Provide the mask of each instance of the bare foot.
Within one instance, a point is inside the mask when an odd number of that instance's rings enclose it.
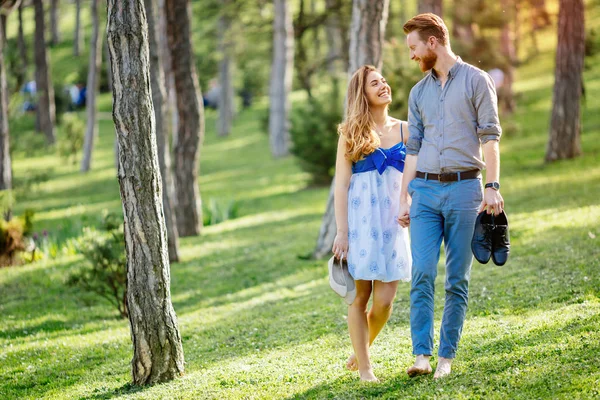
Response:
[[[359,371],[360,380],[364,382],[379,382],[378,378],[375,376],[371,368],[368,369],[364,371]]]
[[[434,375],[434,379],[439,379],[444,377],[450,375],[451,371],[451,367],[452,359],[445,358],[443,357],[439,357],[439,360],[437,366],[436,371]]]
[[[351,371],[357,371],[358,369],[358,365],[355,354],[352,354],[347,360],[346,368]]]
[[[407,369],[407,373],[411,378],[417,376],[431,374],[432,370],[429,360],[430,356],[421,355],[417,355],[414,365]]]

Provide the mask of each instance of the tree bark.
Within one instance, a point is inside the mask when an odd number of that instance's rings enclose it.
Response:
[[[220,17],[218,23],[219,45],[219,50],[221,57],[219,64],[219,79],[220,91],[218,109],[219,114],[217,124],[217,131],[219,136],[225,136],[229,135],[234,114],[234,93],[232,75],[231,41],[232,39],[230,30],[231,26],[231,18],[226,8]],[[228,2],[225,2],[225,7],[227,6]]]
[[[353,4],[352,23],[350,30],[350,46],[349,75],[353,74],[359,67],[365,64],[370,64],[381,70],[383,60],[382,53],[388,14],[389,0],[354,0]],[[337,230],[335,219],[334,199],[335,177],[331,185],[326,208],[313,256],[315,258],[321,258],[330,253]]]
[[[107,79],[108,91],[112,93],[112,86],[113,88],[112,80],[112,76],[110,72],[111,71],[110,58],[108,55],[108,43],[106,39],[104,42],[103,48],[104,47],[103,53],[107,54],[106,55],[106,67],[108,72],[107,75]]]
[[[4,60],[4,39],[3,35],[0,39],[0,190],[12,190],[12,166],[10,152],[10,144],[8,118],[8,93],[6,72]],[[3,30],[0,28],[0,34],[1,36]]]
[[[59,20],[59,11],[60,7],[59,4],[59,0],[51,0],[50,13],[51,40],[53,46],[57,45],[60,41]]]
[[[475,35],[473,27],[471,7],[471,2],[463,0],[454,0],[454,7],[452,15],[453,22],[452,25],[452,35],[456,40],[460,41],[467,53],[472,49],[475,43]]]
[[[120,149],[118,175],[124,214],[124,227],[127,258],[127,301],[134,352],[132,363],[133,384],[147,385],[171,380],[184,373],[183,350],[175,312],[172,306],[170,292],[170,270],[168,256],[166,231],[162,209],[162,188],[156,146],[154,113],[151,95],[149,64],[148,29],[142,0],[108,0],[108,37],[114,86],[113,91],[113,116]]]
[[[341,58],[340,50],[341,46],[341,34],[339,17],[338,13],[334,12],[338,0],[326,0],[326,8],[328,12],[328,16],[325,27],[327,42],[328,53],[327,54],[327,70],[330,75],[335,75],[340,69],[339,64],[339,58]]]
[[[515,64],[517,60],[515,47],[510,24],[511,19],[507,18],[501,30],[500,38],[501,52],[505,59],[506,63],[503,85],[498,92],[500,100],[500,105],[504,112],[511,114],[515,111],[516,106],[512,87],[514,80]],[[504,10],[510,10],[510,0],[501,0],[501,5]]]
[[[161,58],[161,48],[159,44],[159,36],[157,20],[157,0],[144,0],[148,24],[148,32],[152,99],[154,106],[154,112],[156,124],[156,135],[158,156],[163,192],[162,198],[167,232],[169,255],[169,261],[174,262],[179,261],[179,244],[177,227],[176,227],[172,196],[174,191],[171,170],[171,162],[168,141],[168,131],[165,126],[167,122],[166,113],[166,97],[164,83],[164,75]]]
[[[553,106],[550,127],[549,140],[545,160],[551,162],[556,160],[576,157],[582,154],[580,139],[581,132],[580,109],[580,103],[583,87],[583,77],[585,38],[584,15],[584,0],[560,0],[559,5],[558,28],[558,41],[556,59],[555,82],[553,96]]]
[[[388,15],[389,0],[378,0],[374,1],[362,0],[354,0],[353,4],[352,23],[350,30],[349,69],[350,76],[362,65],[369,64],[381,70],[383,59],[383,44]]]
[[[171,51],[169,47],[167,35],[167,24],[166,17],[165,0],[158,0],[158,6],[160,11],[159,16],[160,45],[162,49],[162,60],[165,78],[165,84],[167,99],[167,115],[171,127],[169,137],[173,136],[173,147],[178,129],[178,121],[177,104],[172,64]]]
[[[274,157],[282,157],[289,154],[290,138],[289,130],[290,126],[289,115],[291,106],[289,96],[292,86],[294,47],[294,33],[291,13],[289,6],[285,0],[275,0],[275,12],[273,30],[273,58],[271,72],[271,81],[269,93],[270,102],[269,119],[269,132],[271,152]]]
[[[28,65],[27,46],[24,34],[23,27],[23,19],[22,14],[23,6],[23,2],[22,0],[18,8],[18,44],[19,52],[21,63],[21,68],[24,72]]]
[[[33,0],[35,11],[35,52],[36,74],[37,111],[38,125],[41,132],[45,133],[48,144],[53,144],[55,141],[55,113],[54,90],[52,83],[49,63],[45,43],[45,32],[44,9],[42,0]]]
[[[74,46],[73,50],[75,56],[79,56],[82,49],[83,49],[83,45],[81,25],[81,0],[75,0],[76,10],[75,19],[74,42]]]
[[[191,13],[189,0],[167,0],[165,4],[167,19],[167,26],[169,45],[171,49],[172,65],[177,96],[178,124],[177,140],[174,147],[174,171],[176,198],[175,208],[178,233],[183,237],[196,235],[200,233],[202,225],[202,209],[197,177],[199,166],[200,148],[204,133],[203,105],[194,62],[190,30],[190,22],[189,17]]]
[[[86,102],[87,120],[82,161],[80,171],[85,172],[89,171],[91,166],[91,161],[93,148],[98,129],[96,100],[99,84],[101,62],[102,60],[102,41],[100,37],[99,31],[98,0],[91,0],[91,15],[93,27],[90,49],[90,53],[87,83]]]
[[[432,13],[437,15],[442,18],[444,17],[442,13],[443,9],[442,4],[442,0],[419,0],[418,5],[418,14],[425,13]]]
[[[1,24],[0,27],[2,31],[2,40],[4,41],[3,44],[6,45],[7,41],[7,14],[5,13],[0,13],[0,20]]]

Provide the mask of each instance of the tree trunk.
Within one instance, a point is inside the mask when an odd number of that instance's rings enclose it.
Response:
[[[156,146],[154,113],[151,95],[149,65],[149,53],[146,17],[142,0],[108,0],[108,37],[114,85],[113,96],[113,116],[120,149],[118,175],[123,206],[127,263],[127,301],[134,352],[132,363],[133,384],[146,385],[167,381],[184,374],[183,350],[175,312],[172,306],[170,294],[170,268],[168,259],[167,240],[161,201],[162,189]]]
[[[471,2],[463,0],[454,0],[454,7],[452,15],[453,22],[452,25],[452,35],[456,40],[460,41],[463,46],[466,53],[469,53],[475,44],[475,35],[473,27],[471,7],[472,6]]]
[[[389,0],[378,0],[374,1],[362,0],[354,0],[353,4],[352,23],[350,30],[349,69],[350,76],[362,65],[369,64],[381,70],[383,59],[383,44],[388,15]]]
[[[82,37],[81,22],[81,0],[75,0],[76,8],[75,20],[74,41],[74,55],[79,56],[81,51],[83,47],[82,43],[83,43]]]
[[[4,58],[4,39],[3,35],[0,39],[0,190],[12,190],[12,168],[10,152],[9,127],[8,122],[8,96],[7,79]],[[3,29],[0,29],[0,34],[2,34]]]
[[[165,84],[167,99],[167,115],[171,127],[169,136],[173,136],[173,143],[178,130],[178,121],[177,104],[172,64],[171,51],[168,44],[167,31],[166,11],[165,6],[165,0],[158,0],[158,6],[160,11],[159,16],[160,45],[162,49],[162,60],[165,78]]]
[[[294,34],[291,11],[285,0],[275,0],[275,12],[273,30],[273,59],[272,63],[269,96],[270,101],[269,120],[269,132],[271,152],[274,157],[282,157],[289,154],[290,139],[289,130],[290,126],[289,115],[291,106],[289,96],[292,86],[294,47]]]
[[[418,14],[425,13],[432,13],[437,15],[442,18],[443,18],[442,10],[443,12],[442,4],[442,0],[419,0],[418,5]]]
[[[59,22],[59,11],[60,7],[59,4],[59,0],[51,0],[50,13],[51,40],[53,46],[57,45],[60,41]]]
[[[166,97],[164,83],[164,75],[161,58],[161,48],[159,44],[159,36],[157,20],[157,0],[144,0],[148,25],[148,33],[152,97],[152,101],[154,105],[154,112],[156,124],[156,135],[158,156],[163,192],[162,198],[167,232],[169,255],[169,261],[174,262],[179,261],[179,243],[172,199],[172,195],[174,191],[171,170],[171,162],[168,141],[168,130],[164,127],[167,122],[166,115]]]
[[[329,74],[332,75],[336,74],[340,70],[339,63],[340,65],[339,59],[341,56],[340,51],[341,45],[341,36],[339,16],[338,14],[332,10],[336,7],[337,0],[326,0],[326,8],[328,12],[328,16],[325,27],[328,51],[327,56],[327,69]]]
[[[36,92],[38,100],[37,105],[37,115],[39,123],[39,130],[45,134],[48,144],[53,144],[55,141],[55,113],[54,90],[51,79],[50,67],[45,44],[45,32],[44,9],[42,0],[33,0],[35,11],[35,52],[36,74]]]
[[[24,76],[19,81],[18,89],[24,82],[24,77],[28,64],[27,47],[25,38],[23,30],[23,18],[22,16],[23,2],[22,0],[18,8],[18,44],[20,60],[20,64],[21,70],[20,74]]]
[[[219,64],[219,79],[220,91],[218,109],[219,115],[217,123],[217,131],[219,136],[225,136],[229,135],[234,114],[234,93],[231,68],[232,68],[231,51],[231,34],[230,30],[231,24],[231,18],[228,14],[229,10],[225,9],[219,19],[218,25],[219,41],[219,50],[221,57]],[[228,2],[225,2],[225,7],[227,6]]]
[[[584,13],[584,0],[560,0],[559,5],[558,28],[558,41],[556,59],[555,82],[553,96],[553,107],[550,127],[549,140],[545,160],[549,162],[561,159],[572,158],[582,154],[580,139],[581,130],[580,113],[580,103],[583,87],[584,46],[585,40]]]
[[[108,43],[106,39],[104,42],[104,48],[103,53],[107,54],[106,55],[106,67],[108,72],[107,75],[107,79],[108,91],[112,93],[112,86],[113,88],[112,79],[112,74],[109,72],[111,71],[110,58],[108,54]]]
[[[510,25],[511,19],[506,19],[501,31],[500,41],[501,52],[505,59],[506,63],[503,85],[498,92],[499,95],[500,105],[504,112],[511,114],[515,111],[516,106],[512,87],[514,80],[514,75],[516,59],[516,55],[514,46],[514,42]],[[509,10],[510,8],[509,0],[501,0],[501,5],[504,10]]]
[[[96,101],[99,84],[101,62],[102,58],[102,41],[100,38],[99,29],[98,0],[91,0],[91,15],[93,27],[90,49],[90,53],[87,83],[86,101],[87,121],[84,142],[83,156],[81,166],[81,172],[85,172],[90,171],[92,154],[94,143],[98,130]]]
[[[204,133],[204,126],[203,105],[194,62],[190,30],[190,17],[191,13],[189,0],[167,0],[165,4],[169,45],[171,49],[172,67],[177,95],[177,107],[179,119],[177,141],[174,147],[174,170],[176,201],[175,205],[177,226],[178,231],[181,237],[199,235],[202,225],[202,209],[197,177],[199,166],[200,148]]]
[[[0,20],[1,24],[0,27],[2,31],[1,33],[2,35],[3,45],[5,46],[7,42],[7,14],[5,13],[1,13],[0,16]]]
[[[352,23],[350,30],[350,46],[349,74],[353,74],[359,67],[365,64],[369,64],[381,69],[383,60],[382,53],[388,14],[389,0],[354,0],[353,4]],[[335,219],[334,199],[335,177],[331,185],[326,208],[313,257],[320,258],[330,253],[337,231]]]

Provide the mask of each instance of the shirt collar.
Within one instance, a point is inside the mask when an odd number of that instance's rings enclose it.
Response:
[[[452,66],[448,72],[448,78],[453,78],[458,72],[460,68],[464,63],[460,57],[458,56],[456,61],[454,65]],[[430,72],[431,75],[436,81],[439,80],[437,74],[434,69],[431,69]]]

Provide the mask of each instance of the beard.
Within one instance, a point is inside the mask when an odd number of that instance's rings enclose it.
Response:
[[[437,55],[432,51],[428,49],[428,53],[424,56],[419,59],[419,66],[422,72],[425,72],[431,70],[434,66],[437,60]]]

